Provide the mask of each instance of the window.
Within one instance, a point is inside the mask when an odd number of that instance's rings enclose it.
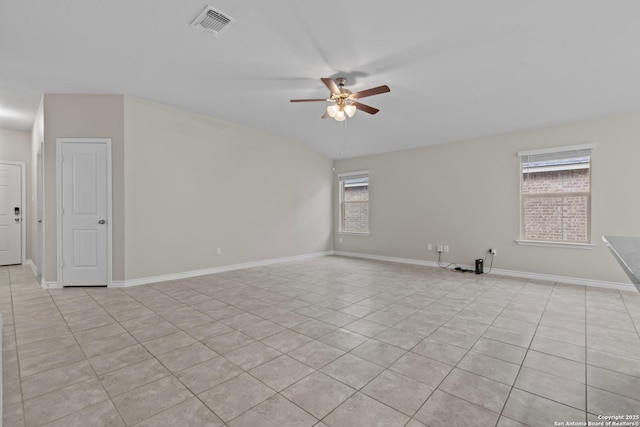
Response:
[[[590,183],[591,157],[592,145],[579,146],[527,151],[518,153],[521,159],[521,241],[531,241],[586,244],[590,243],[590,229],[591,187]]]
[[[369,176],[368,171],[359,171],[361,172],[342,173],[338,175],[339,181],[340,209],[340,232],[365,233],[369,233]]]

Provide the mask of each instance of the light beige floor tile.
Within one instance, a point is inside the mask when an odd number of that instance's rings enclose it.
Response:
[[[423,336],[393,328],[388,328],[388,329],[375,336],[375,339],[407,350],[411,349],[425,338]]]
[[[209,360],[181,371],[176,374],[180,381],[188,387],[194,394],[198,394],[204,391],[214,387],[223,382],[241,374],[245,371],[222,357],[215,357]]]
[[[322,368],[322,372],[356,389],[360,389],[379,374],[385,369],[382,367],[350,354],[346,354],[330,363]]]
[[[315,371],[314,369],[286,355],[283,355],[250,370],[249,373],[276,391],[280,391]]]
[[[356,393],[325,418],[323,422],[330,427],[344,426],[357,427],[381,426],[388,427],[399,427],[404,426],[410,418],[361,393]]]
[[[103,386],[109,395],[113,397],[157,380],[167,376],[171,373],[155,359],[149,359],[102,375],[99,378]]]
[[[199,400],[193,397],[150,418],[136,425],[136,427],[172,427],[176,426],[187,427],[223,427],[223,422],[208,408]]]
[[[25,420],[27,425],[32,426],[42,425],[90,406],[108,399],[107,395],[96,379],[91,379],[86,381],[80,382],[54,392],[49,393],[24,401]]]
[[[526,349],[521,347],[508,344],[486,338],[480,338],[472,348],[471,351],[479,353],[499,359],[508,362],[516,364],[521,364],[526,354]]]
[[[452,365],[457,364],[467,352],[466,349],[427,338],[410,350],[413,352],[432,359]]]
[[[447,377],[438,388],[440,390],[485,408],[496,413],[500,413],[509,394],[511,387],[504,384],[479,375],[456,368]]]
[[[253,338],[259,340],[266,338],[286,329],[282,326],[267,320],[261,320],[261,321],[239,328],[240,331]]]
[[[587,349],[587,361],[589,365],[595,366],[631,376],[640,377],[640,359],[635,359],[615,354],[592,349]]]
[[[70,385],[97,377],[86,358],[77,362],[75,362],[22,378],[22,393],[25,400],[64,388]],[[5,364],[7,360],[3,358]]]
[[[196,343],[158,356],[158,360],[168,369],[174,373],[198,364],[218,356],[216,353],[201,343],[197,341]]]
[[[468,350],[473,346],[480,337],[480,335],[457,330],[445,327],[441,327],[429,336],[430,339],[457,346]]]
[[[532,368],[541,371],[563,378],[576,382],[585,383],[585,373],[586,371],[585,364],[551,355],[530,350],[525,358],[522,366]]]
[[[90,341],[81,342],[80,345],[87,357],[93,357],[135,345],[138,342],[127,332],[117,335],[99,338],[94,339]]]
[[[320,372],[315,372],[294,384],[282,392],[283,397],[284,396],[317,418],[321,419],[352,395],[356,390]]]
[[[486,427],[495,426],[499,416],[499,414],[486,409],[446,393],[436,390],[418,412],[413,417],[431,427],[465,427],[471,425],[475,427]]]
[[[234,331],[224,334],[218,335],[203,342],[207,347],[220,354],[228,353],[239,348],[255,342],[254,339],[238,331]]]
[[[288,355],[315,369],[319,369],[336,359],[344,354],[342,350],[332,347],[319,341],[313,341],[290,352],[289,351]]]
[[[256,426],[267,427],[310,427],[316,424],[318,420],[289,401],[280,395],[275,395],[231,421],[229,423],[229,427],[252,427]]]
[[[320,341],[331,346],[347,352],[353,349],[369,339],[368,338],[345,329],[338,329],[318,339]]]
[[[511,363],[482,354],[471,351],[458,363],[457,367],[465,370],[505,384],[510,386],[514,382],[521,365]]]
[[[623,414],[627,415],[629,414],[634,415],[638,413],[638,409],[640,406],[640,401],[609,392],[595,387],[587,386],[587,409],[589,413],[600,415]]]
[[[559,420],[568,421],[584,422],[586,418],[585,412],[544,398],[518,389],[513,389],[508,399],[502,414],[507,417],[533,427],[547,427],[553,424]]]
[[[19,357],[20,361],[20,376],[25,377],[52,369],[74,362],[78,362],[86,359],[84,354],[78,345],[71,346],[61,349],[43,353],[27,358],[23,358]]]
[[[45,425],[48,427],[82,427],[91,426],[114,427],[125,427],[124,422],[110,400],[106,400],[88,407],[56,420]]]
[[[424,384],[407,377],[398,374],[390,370],[386,370],[364,387],[361,392],[407,415],[412,416],[416,412],[432,393],[434,389]]]
[[[262,340],[263,343],[281,352],[286,353],[313,341],[313,339],[307,336],[289,329],[287,329]]]
[[[453,366],[442,363],[432,359],[427,358],[411,352],[409,352],[389,367],[394,371],[405,376],[421,382],[431,387],[437,387],[440,383],[449,373],[453,368]]]
[[[571,360],[578,362],[585,363],[585,347],[576,345],[569,343],[555,340],[536,335],[531,344],[531,349],[540,352]]]
[[[112,352],[90,358],[89,360],[95,371],[99,375],[134,364],[153,357],[143,346],[136,344],[136,345]]]
[[[254,378],[247,374],[242,374],[223,383],[203,393],[199,394],[199,398],[216,414],[226,423],[275,394],[275,391],[260,382]]]
[[[228,360],[246,370],[253,368],[277,357],[281,355],[280,352],[259,342],[256,342],[224,354],[224,357]]]
[[[587,385],[598,388],[627,397],[640,400],[640,377],[636,377],[589,365],[587,368]]]
[[[184,329],[184,331],[193,337],[201,342],[213,337],[227,333],[234,330],[221,322],[213,321],[208,323],[191,328]]]
[[[173,376],[168,376],[156,381],[117,396],[113,398],[113,402],[125,421],[128,425],[138,423],[194,396]]]
[[[158,338],[143,342],[143,344],[149,352],[156,356],[184,347],[191,345],[197,342],[196,340],[184,332],[180,331],[175,333]]]
[[[33,419],[35,403],[41,399],[53,425],[123,425],[123,420],[99,384],[71,403],[63,400],[96,374],[113,382],[104,385],[119,398],[172,375],[157,362],[174,372],[191,392],[202,394],[236,379],[245,370],[215,353],[229,353],[258,341],[278,358],[262,361],[261,350],[250,356],[236,351],[237,363],[262,363],[251,372],[278,390],[296,381],[280,393],[304,410],[317,426],[335,427],[334,414],[342,414],[344,420],[376,426],[369,413],[359,419],[339,408],[356,390],[314,369],[321,369],[350,351],[344,360],[361,357],[359,365],[390,366],[362,388],[389,412],[393,406],[408,416],[424,397],[414,391],[440,386],[415,416],[431,413],[431,424],[417,418],[408,421],[410,427],[463,424],[460,415],[471,413],[473,425],[495,425],[495,415],[478,405],[498,408],[504,387],[481,375],[510,382],[510,364],[523,365],[498,426],[544,425],[550,416],[565,418],[580,413],[596,421],[596,414],[631,413],[640,405],[636,397],[640,348],[634,321],[640,325],[640,297],[615,291],[501,277],[460,275],[434,268],[329,257],[121,289],[41,289],[28,267],[0,267],[0,309],[5,315],[3,334],[4,426],[25,425],[22,396],[24,390],[26,414]],[[129,414],[154,409],[143,425],[223,425],[222,421],[187,390],[185,400],[165,408],[163,402],[130,399]],[[240,412],[229,423],[254,423],[257,416],[264,425],[281,424],[295,418],[278,415],[294,407],[279,397]],[[276,391],[254,378],[267,394],[261,402]],[[147,343],[158,358],[138,344]],[[52,410],[49,403],[65,401]],[[221,319],[244,333],[213,319]],[[105,400],[91,403],[96,394]],[[186,391],[177,381],[175,389]],[[157,387],[159,393],[172,387]],[[477,375],[460,368],[481,372]]]
[[[384,367],[387,367],[393,363],[406,353],[406,350],[391,345],[374,339],[370,339],[352,350],[350,353],[361,358],[377,364]]]
[[[572,381],[526,367],[522,367],[515,383],[514,387],[537,395],[575,408],[581,410],[586,410],[586,385],[582,383]]]
[[[493,326],[491,326],[483,335],[483,337],[510,344],[526,348],[528,348],[530,344],[533,337],[533,333],[524,332],[520,331],[514,331]]]

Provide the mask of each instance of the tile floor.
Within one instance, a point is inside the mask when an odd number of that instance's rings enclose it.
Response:
[[[484,275],[479,276],[440,269],[336,257],[323,258],[123,289],[89,288],[41,290],[28,267],[0,267],[0,308],[4,316],[3,340],[4,426],[189,426],[270,427],[341,426],[345,427],[498,426],[553,426],[555,422],[597,421],[597,415],[640,415],[640,294]]]

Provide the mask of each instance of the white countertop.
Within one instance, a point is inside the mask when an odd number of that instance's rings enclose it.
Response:
[[[640,237],[610,236],[603,236],[603,242],[607,245],[626,273],[639,291],[640,293]]]

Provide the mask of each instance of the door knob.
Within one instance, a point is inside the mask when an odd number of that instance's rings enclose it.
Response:
[[[15,218],[16,223],[17,222],[20,222],[20,218]]]
[[[97,222],[100,224],[104,224],[107,222],[103,219],[102,219]]]

